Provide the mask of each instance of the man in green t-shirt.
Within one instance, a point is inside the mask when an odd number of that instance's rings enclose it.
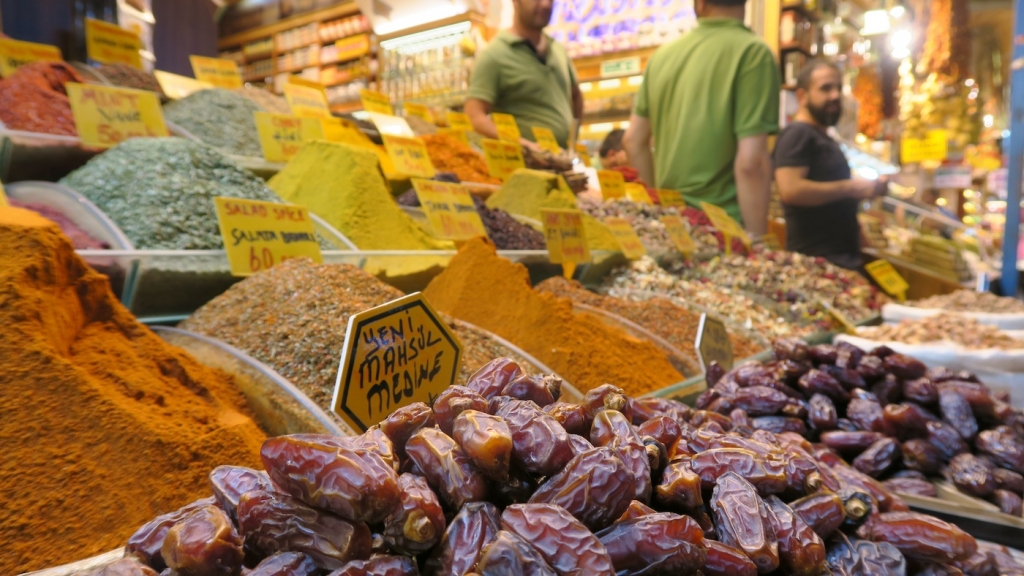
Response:
[[[578,84],[576,72],[564,48],[543,32],[552,16],[552,0],[512,0],[515,11],[512,29],[501,31],[479,55],[471,76],[465,111],[476,131],[490,138],[498,138],[497,128],[488,114],[495,112],[511,114],[516,120],[525,145],[536,147],[532,130],[534,126],[550,129],[561,147],[567,148],[574,119],[582,117],[583,99]]]
[[[694,0],[699,25],[680,38],[659,48],[648,63],[625,138],[627,154],[643,180],[659,188],[679,190],[688,203],[699,206],[701,200],[724,208],[754,236],[766,234],[772,174],[766,138],[778,130],[780,81],[778,67],[767,45],[743,25],[745,0]]]

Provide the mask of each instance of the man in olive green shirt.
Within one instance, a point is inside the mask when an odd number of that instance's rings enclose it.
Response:
[[[760,236],[766,233],[772,174],[766,136],[778,131],[780,79],[778,67],[768,47],[743,25],[744,0],[694,0],[699,25],[680,38],[659,48],[648,62],[625,139],[627,154],[644,181],[654,183],[656,187],[681,191],[688,203],[698,206],[701,201],[719,206],[743,224],[752,235]]]
[[[495,112],[510,114],[516,119],[524,144],[535,148],[532,127],[536,126],[550,129],[561,147],[567,147],[574,118],[580,118],[583,107],[582,94],[579,89],[576,72],[564,48],[543,32],[552,15],[552,0],[513,0],[515,14],[512,28],[499,33],[479,55],[471,76],[465,111],[476,131],[490,138],[498,138],[497,130],[489,114]]]

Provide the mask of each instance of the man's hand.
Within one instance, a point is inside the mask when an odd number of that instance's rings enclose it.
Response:
[[[521,137],[518,142],[524,147],[534,152],[540,153],[543,150],[540,145],[535,142],[529,140]]]
[[[868,200],[885,195],[888,190],[888,185],[887,181],[883,179],[875,180],[860,178],[855,178],[851,180],[851,196],[858,200]]]

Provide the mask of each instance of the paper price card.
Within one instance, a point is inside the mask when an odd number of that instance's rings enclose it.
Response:
[[[906,293],[909,288],[908,284],[905,280],[888,261],[879,259],[865,265],[865,269],[886,293],[902,302],[905,298]]]
[[[837,322],[845,333],[856,335],[857,331],[856,326],[840,311],[823,300],[817,300],[823,309],[827,311],[832,318]]]
[[[418,292],[354,315],[349,318],[331,409],[354,429],[362,432],[384,419],[398,409],[420,401],[430,406],[442,391],[456,383],[462,354],[462,344],[443,319],[420,293]]]
[[[413,178],[412,182],[421,205],[435,233],[439,238],[451,240],[466,240],[476,237],[487,236],[486,230],[470,195],[463,186],[458,184]]]
[[[946,160],[948,153],[948,136],[946,130],[929,130],[923,139],[902,138],[900,146],[900,159],[902,164],[916,163],[924,161],[937,161]]]
[[[499,140],[518,143],[521,137],[521,133],[515,119],[512,115],[499,113],[492,113],[491,116],[497,130]]]
[[[294,115],[309,118],[326,118],[332,116],[323,87],[318,88],[289,82],[283,88],[283,92]]]
[[[729,238],[739,238],[748,249],[751,245],[751,241],[745,230],[723,209],[718,206],[710,204],[706,202],[701,202],[700,207],[705,212],[715,228],[726,236],[726,247],[730,245]]]
[[[138,34],[107,22],[93,19],[87,17],[85,21],[86,43],[88,58],[96,62],[112,64],[125,64],[139,69],[143,69],[141,54],[142,44]]]
[[[254,115],[265,159],[271,162],[288,162],[298,153],[304,142],[311,140],[324,139],[324,130],[320,119],[256,112]]]
[[[435,170],[430,160],[425,144],[417,138],[410,138],[383,134],[382,139],[389,156],[394,164],[395,169],[398,173],[413,177],[426,178],[432,178],[435,174]]]
[[[578,157],[585,167],[590,168],[592,165],[592,160],[588,150],[585,145],[581,144],[576,144],[575,149]]]
[[[190,60],[196,80],[208,83],[219,88],[231,89],[243,87],[244,83],[237,63],[231,60],[191,55]]]
[[[360,99],[366,112],[374,112],[385,115],[394,116],[394,111],[389,98],[385,95],[379,92],[365,89],[360,89]]]
[[[415,137],[415,134],[409,126],[406,120],[400,117],[373,112],[366,113],[381,135],[389,135],[406,137],[411,138]]]
[[[608,227],[618,242],[624,255],[631,260],[635,260],[645,256],[647,252],[636,233],[628,221],[623,218],[617,217],[608,217],[602,222]]]
[[[614,170],[599,170],[597,173],[603,199],[606,200],[625,197],[626,195],[625,181],[622,173]]]
[[[626,197],[633,202],[649,204],[654,204],[646,189],[642,184],[627,182],[625,185]]]
[[[88,147],[109,148],[125,140],[136,137],[165,137],[169,135],[163,118],[158,96],[152,92],[130,89],[71,83],[65,85],[78,133],[83,144]]]
[[[403,103],[403,109],[406,116],[417,117],[431,124],[435,122],[433,115],[429,107],[421,104],[411,103]]]
[[[726,327],[722,321],[716,318],[710,317],[705,313],[700,317],[695,345],[696,350],[703,372],[707,373],[708,368],[712,362],[716,362],[726,371],[731,370],[734,364],[733,351]]]
[[[532,132],[537,143],[541,148],[554,154],[559,154],[561,149],[552,131],[547,128],[535,126],[531,128]]]
[[[220,229],[233,276],[247,276],[268,269],[281,262],[295,257],[308,257],[318,263],[323,262],[315,230],[307,208],[301,206],[216,196],[214,200]]]
[[[215,87],[211,84],[191,78],[163,71],[155,70],[154,74],[164,93],[170,98],[175,100],[184,98],[196,92]]]
[[[4,207],[9,206],[9,204],[2,182],[0,182],[0,207]]]
[[[525,168],[525,163],[520,145],[516,143],[507,142],[489,139],[483,139],[482,145],[486,163],[491,176],[504,181],[519,168]]]
[[[466,131],[461,130],[457,129],[447,128],[439,128],[438,131],[439,133],[448,135],[468,145],[469,141]]]
[[[7,38],[0,38],[0,77],[9,77],[19,68],[27,64],[38,61],[45,61],[58,62],[63,60],[61,52],[57,47],[48,45],[14,40]]]
[[[667,207],[673,207],[684,208],[686,207],[686,203],[681,192],[675,190],[661,189],[656,189],[661,205]]]
[[[590,252],[586,239],[585,230],[582,213],[578,210],[560,209],[541,209],[541,215],[550,261],[557,264],[562,263],[580,264],[589,262],[591,258]]]
[[[450,127],[455,130],[469,131],[473,131],[473,127],[468,117],[465,113],[461,113],[452,111],[448,111],[446,114],[447,120]]]
[[[681,217],[672,215],[667,215],[659,218],[660,222],[664,225],[671,240],[678,251],[684,254],[687,258],[696,251],[696,245]]]

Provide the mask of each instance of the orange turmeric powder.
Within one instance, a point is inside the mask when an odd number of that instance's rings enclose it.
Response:
[[[455,173],[459,180],[465,182],[492,184],[500,184],[500,180],[490,176],[485,160],[467,144],[448,134],[431,134],[420,137],[426,145],[432,163],[438,171]]]

